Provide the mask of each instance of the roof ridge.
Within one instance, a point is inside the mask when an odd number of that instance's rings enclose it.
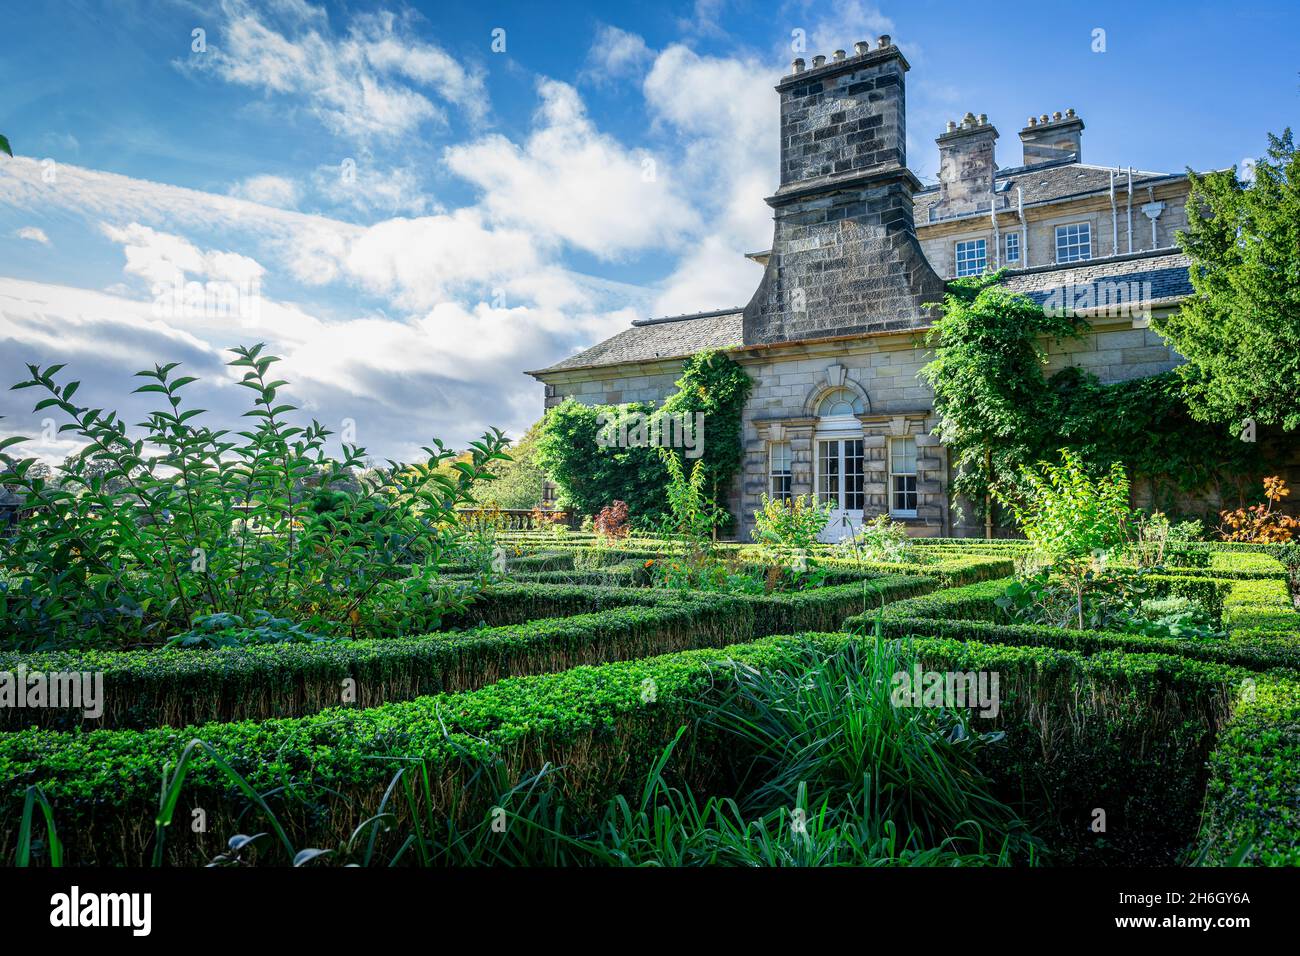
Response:
[[[724,316],[738,314],[744,311],[743,305],[731,308],[671,316],[655,317],[633,320],[631,324],[634,327],[642,327],[646,326]]]

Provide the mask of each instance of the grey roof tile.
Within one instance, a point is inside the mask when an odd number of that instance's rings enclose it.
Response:
[[[740,344],[742,337],[743,308],[724,311],[637,321],[631,327],[598,344],[547,368],[530,374],[536,374],[689,356],[703,350]]]
[[[633,326],[596,345],[547,368],[530,373],[534,375],[685,357],[706,349],[741,345],[743,333],[743,309],[635,321]],[[1189,260],[1183,253],[1165,250],[1099,259],[1063,266],[1049,266],[1009,273],[1003,283],[1008,289],[1025,294],[1042,304],[1055,290],[1070,285],[1078,286],[1096,281],[1150,283],[1150,298],[1142,301],[1154,302],[1185,297],[1193,292],[1188,275]]]
[[[1023,293],[1040,304],[1049,298],[1055,290],[1071,285],[1078,286],[1096,282],[1150,283],[1149,296],[1142,301],[1155,302],[1191,295],[1193,291],[1188,272],[1191,260],[1179,251],[1157,250],[1153,253],[1117,256],[1064,266],[1046,267],[1011,273],[1005,278],[1004,285],[1012,291]]]

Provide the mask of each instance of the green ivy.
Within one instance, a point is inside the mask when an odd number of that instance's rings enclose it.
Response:
[[[951,492],[968,500],[982,518],[986,496],[995,492],[1012,501],[1022,495],[1020,467],[1055,458],[1063,446],[1078,455],[1091,472],[1104,472],[1117,462],[1124,463],[1131,481],[1148,483],[1160,508],[1177,512],[1176,497],[1230,481],[1223,496],[1243,497],[1263,468],[1258,444],[1239,441],[1232,429],[1193,420],[1187,408],[1176,371],[1107,385],[1082,368],[1071,367],[1047,376],[1044,342],[1082,338],[1089,326],[1080,317],[1048,315],[1038,303],[1000,287],[1002,273],[952,282],[942,304],[943,314],[928,336],[935,357],[920,373],[933,389],[942,437],[951,454],[954,474]],[[995,524],[1009,519],[1009,514],[999,514],[995,503]]]

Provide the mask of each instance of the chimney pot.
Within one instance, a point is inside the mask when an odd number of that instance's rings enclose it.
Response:
[[[862,56],[869,52],[870,48],[870,44],[865,41],[857,41],[854,46],[855,55]]]
[[[796,58],[791,65],[791,72],[794,74],[798,74],[803,72],[805,68],[805,61],[801,58]]]
[[[951,132],[955,131],[957,127],[957,123],[953,120],[948,120],[946,127],[946,131]]]
[[[813,57],[813,68],[818,68],[824,65],[826,61],[825,55],[820,55],[820,54]]]
[[[1037,118],[1033,116],[1030,116],[1027,121],[1027,127],[1033,127],[1037,125]]]
[[[891,44],[891,37],[885,33],[879,36],[877,43],[879,49],[887,49]]]
[[[846,52],[842,49],[836,49],[833,54],[833,59],[836,61],[840,61],[844,60],[846,56]]]
[[[1050,115],[1042,114],[1036,122],[1031,116],[1027,125],[1019,135],[1023,145],[1023,165],[1030,166],[1045,162],[1071,159],[1081,163],[1081,135],[1085,126],[1075,110],[1071,109],[1064,113],[1057,111]]]
[[[1069,118],[1073,118],[1076,116],[1076,112],[1074,108],[1068,108],[1065,115]]]
[[[978,117],[978,125],[983,126],[987,125],[988,119],[987,114],[981,113]]]

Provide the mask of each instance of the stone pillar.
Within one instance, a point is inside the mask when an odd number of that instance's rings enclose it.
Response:
[[[864,494],[865,500],[864,519],[868,520],[888,511],[889,504],[888,471],[888,455],[887,436],[881,434],[864,424],[863,446],[864,454]]]

